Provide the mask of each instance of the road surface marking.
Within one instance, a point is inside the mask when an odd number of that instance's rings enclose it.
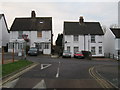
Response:
[[[60,77],[59,76],[60,71],[59,73],[60,70],[60,60],[59,63],[57,71],[56,78]]]
[[[14,88],[19,79],[19,78],[16,79],[3,85],[2,87],[5,88]]]
[[[41,69],[43,69],[47,68],[53,64],[41,64]]]
[[[44,79],[42,79],[38,84],[33,87],[33,89],[37,88],[38,90],[40,88],[45,89],[46,87],[46,85]]]
[[[112,88],[112,86],[105,80],[101,78],[103,77],[101,77],[96,73],[98,72],[94,72],[94,67],[90,67],[92,68],[89,68],[89,72],[92,77],[103,87],[101,88]]]
[[[94,66],[91,70],[91,72],[93,76],[100,85],[104,88],[110,88],[107,83],[106,81],[101,78],[96,74],[95,73],[94,71],[93,73]]]
[[[58,66],[56,77],[57,79],[59,76],[59,68]]]
[[[89,72],[92,77],[102,86],[103,89],[104,87],[100,80],[96,77],[92,71],[93,69],[93,67],[89,69]]]

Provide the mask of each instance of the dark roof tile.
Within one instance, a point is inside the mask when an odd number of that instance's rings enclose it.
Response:
[[[120,38],[120,28],[110,28],[113,33],[114,34],[116,38]]]
[[[84,22],[83,24],[79,24],[79,22],[64,22],[64,34],[67,35],[85,35],[89,34],[94,35],[103,35],[104,34],[99,22]]]
[[[34,18],[15,18],[15,19],[11,27],[10,31],[38,31],[41,30],[39,31],[44,30],[52,30],[52,17],[36,17]]]

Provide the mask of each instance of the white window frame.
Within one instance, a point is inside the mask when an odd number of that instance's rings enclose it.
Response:
[[[99,46],[99,54],[102,54],[102,46]]]
[[[71,52],[70,51],[70,46],[67,46],[67,51]]]
[[[49,49],[49,43],[45,43],[44,45],[44,49]]]
[[[91,51],[92,55],[96,55],[96,47],[94,45],[92,48],[91,46]],[[93,50],[93,48],[94,48],[94,49]]]
[[[23,32],[24,31],[18,31],[18,39],[22,39],[23,37],[22,38]]]
[[[79,41],[79,35],[74,35],[73,37],[73,41],[76,41],[74,42]]]
[[[79,47],[75,46],[74,49],[74,53],[78,52],[79,51]]]
[[[91,35],[91,43],[95,43],[96,42],[95,37],[95,35]]]

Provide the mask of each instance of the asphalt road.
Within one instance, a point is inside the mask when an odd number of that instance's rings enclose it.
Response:
[[[55,59],[48,57],[50,56],[30,56],[32,57],[27,57],[27,59],[32,61],[40,63],[36,66],[36,67],[23,74],[23,75],[11,82],[13,88],[102,88],[102,87],[99,82],[96,81],[95,78],[92,77],[89,72],[89,69],[94,66],[111,65],[118,65],[118,63],[114,61],[110,61],[104,60],[106,61],[90,60],[81,59],[67,58],[53,58]],[[11,85],[9,84],[8,84],[9,86]]]

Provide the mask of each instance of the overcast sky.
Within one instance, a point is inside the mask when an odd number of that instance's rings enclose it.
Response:
[[[37,18],[38,17],[52,17],[53,23],[53,30],[54,38],[53,37],[54,43],[57,37],[58,33],[62,33],[63,31],[63,27],[64,21],[77,21],[79,20],[79,16],[83,16],[85,21],[87,22],[92,21],[97,21],[101,23],[101,25],[105,25],[108,27],[112,24],[118,24],[118,0],[104,0],[100,1],[90,0],[90,2],[84,1],[84,2],[81,0],[79,3],[78,0],[74,0],[74,3],[73,0],[66,0],[66,2],[62,2],[64,1],[62,0],[54,2],[56,0],[49,0],[52,2],[48,2],[48,0],[44,0],[44,2],[41,2],[37,0],[29,0],[29,2],[26,0],[25,2],[25,0],[21,2],[16,2],[13,0],[7,0],[3,2],[3,0],[0,1],[2,1],[0,4],[0,13],[4,13],[8,24],[8,27],[12,27],[11,26],[13,22],[16,17],[30,17],[31,15],[31,10],[35,10]]]

